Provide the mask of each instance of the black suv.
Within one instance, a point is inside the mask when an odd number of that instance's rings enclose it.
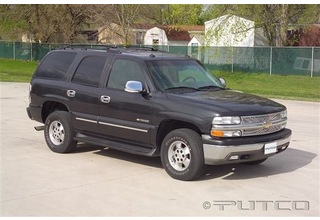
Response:
[[[27,112],[30,118],[45,124],[35,128],[39,130],[44,129],[45,141],[53,152],[64,153],[74,150],[78,142],[85,142],[103,146],[135,154],[150,156],[159,156],[166,171],[171,177],[181,180],[192,180],[201,174],[206,163],[212,165],[235,163],[260,164],[271,156],[283,151],[288,147],[292,130],[286,129],[287,115],[285,106],[267,99],[226,88],[224,79],[218,79],[212,74],[197,60],[150,49],[111,48],[97,49],[66,47],[49,52],[43,59],[36,70],[30,84],[30,102]]]

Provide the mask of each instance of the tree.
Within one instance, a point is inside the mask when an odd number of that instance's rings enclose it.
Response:
[[[53,5],[0,5],[0,36],[12,39],[21,39],[21,35],[26,35],[31,39],[37,42],[48,43],[71,43],[79,41],[78,37],[81,30],[89,28],[96,29],[102,27],[111,32],[120,39],[123,44],[130,44],[133,36],[130,35],[130,30],[134,24],[141,23],[145,24],[184,25],[191,25],[203,23],[199,16],[202,11],[202,5],[152,5],[124,4],[94,5]]]
[[[131,41],[130,35],[129,31],[132,26],[134,22],[137,18],[139,14],[139,10],[141,6],[142,5],[140,5],[120,4],[122,5],[113,5],[109,8],[109,12],[110,14],[116,22],[121,28],[121,32],[119,34],[124,40],[124,45],[129,45]]]
[[[139,18],[140,14],[141,5],[125,4],[113,4],[111,5],[106,5],[95,7],[94,12],[92,17],[92,21],[98,26],[103,28],[99,28],[99,32],[107,32],[111,33],[114,37],[118,37],[120,42],[125,45],[129,45],[132,41],[132,37],[130,34],[130,30],[132,26],[136,21]]]
[[[170,25],[191,25],[202,24],[202,22],[199,18],[202,11],[202,5],[198,4],[171,4],[173,5],[168,5],[162,9],[163,13],[163,17],[165,24]]]
[[[304,25],[312,23],[319,21],[320,5],[305,5],[281,4],[283,5],[275,4],[261,4],[257,5],[213,5],[209,6],[204,14],[205,19],[210,19],[218,17],[227,14],[239,16],[247,19],[255,21],[255,28],[262,28],[268,40],[270,46],[283,46],[287,45],[287,31],[289,27],[294,27],[300,24],[304,24]]]
[[[69,42],[73,42],[76,40],[77,32],[82,28],[88,24],[88,9],[90,8],[85,5],[2,5],[1,16],[7,19],[0,24],[1,28],[11,33],[11,35],[16,37],[23,34],[37,42],[41,42],[45,43],[50,42],[60,43]]]

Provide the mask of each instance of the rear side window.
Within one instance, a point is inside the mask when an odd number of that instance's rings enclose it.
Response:
[[[83,59],[80,63],[73,77],[72,82],[98,87],[99,85],[100,80],[104,67],[106,61],[106,57],[100,56],[88,56]]]
[[[76,55],[76,53],[70,52],[54,52],[49,54],[48,54],[38,67],[36,73],[35,72],[35,77],[45,78],[56,79],[62,79],[66,76],[67,72],[73,61]]]

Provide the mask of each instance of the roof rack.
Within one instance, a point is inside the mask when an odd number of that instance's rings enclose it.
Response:
[[[62,50],[69,49],[79,49],[86,50],[90,49],[95,50],[102,50],[115,52],[120,53],[124,52],[125,49],[131,49],[141,51],[152,51],[165,52],[167,51],[159,50],[156,48],[148,46],[138,45],[125,46],[109,45],[98,45],[80,44],[67,44],[69,45],[64,45],[57,48],[58,49]]]
[[[125,47],[126,48],[141,50],[152,51],[158,51],[158,49],[153,47],[146,46],[140,45],[133,45]]]
[[[69,49],[79,49],[86,50],[90,49],[95,50],[104,50],[108,51],[110,50],[119,52],[117,53],[121,53],[121,52],[117,46],[103,45],[98,45],[80,44],[71,44],[67,45],[64,45],[57,48],[58,49],[64,49],[62,50]]]

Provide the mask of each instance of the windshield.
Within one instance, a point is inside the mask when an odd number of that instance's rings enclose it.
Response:
[[[221,84],[219,79],[218,79],[195,60],[157,60],[155,61],[147,61],[147,65],[152,79],[154,83],[158,90],[162,92],[167,90],[183,88],[188,88],[196,90],[204,88],[212,88],[214,87],[219,88],[223,88],[222,84]]]

